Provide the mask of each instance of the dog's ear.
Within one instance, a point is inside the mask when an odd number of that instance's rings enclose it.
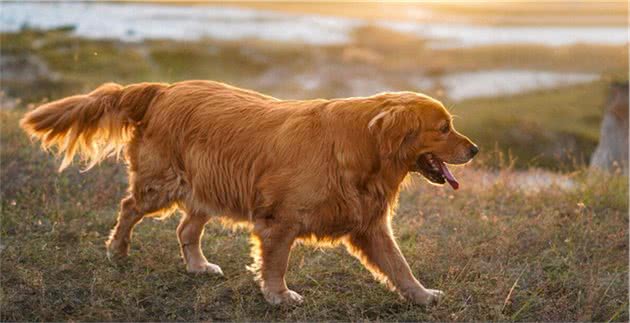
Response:
[[[375,137],[378,144],[381,155],[385,158],[391,158],[397,155],[402,156],[409,152],[410,144],[414,141],[416,136],[419,134],[421,125],[419,120],[415,117],[413,112],[410,111],[403,106],[393,106],[385,109],[372,118],[368,124],[369,132]]]

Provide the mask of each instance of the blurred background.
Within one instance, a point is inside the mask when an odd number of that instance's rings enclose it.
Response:
[[[628,321],[628,179],[627,175],[628,133],[628,3],[624,1],[371,2],[341,3],[317,2],[62,2],[0,1],[0,321],[552,321]],[[78,162],[57,175],[58,161],[29,139],[17,125],[25,112],[44,102],[90,91],[102,83],[173,82],[192,79],[214,80],[288,99],[301,99],[366,96],[385,91],[418,91],[439,98],[455,116],[455,127],[479,144],[481,151],[471,165],[452,169],[462,184],[458,191],[430,185],[419,176],[410,175],[401,196],[392,228],[413,271],[425,286],[445,290],[447,297],[437,306],[428,309],[407,303],[378,283],[341,246],[323,251],[297,245],[292,254],[287,281],[290,287],[305,296],[305,304],[295,308],[269,307],[245,266],[250,265],[248,231],[227,229],[214,221],[206,226],[203,248],[209,260],[221,266],[227,277],[187,275],[184,271],[175,234],[179,217],[144,220],[134,232],[130,258],[119,264],[107,261],[104,244],[116,219],[118,201],[128,193],[125,164],[110,158],[84,175]],[[588,167],[591,163],[610,172],[592,172]]]
[[[2,51],[0,63],[3,108],[22,106],[90,90],[104,82],[130,83],[143,81],[170,82],[191,79],[217,80],[284,98],[298,99],[367,96],[384,91],[418,91],[437,97],[457,116],[456,127],[480,143],[487,153],[489,147],[510,155],[516,166],[569,167],[586,163],[598,143],[600,125],[611,83],[628,81],[628,48],[627,3],[602,1],[502,2],[399,3],[386,1],[377,3],[311,3],[293,2],[217,4],[188,2],[101,3],[27,2],[3,2],[0,24]]]

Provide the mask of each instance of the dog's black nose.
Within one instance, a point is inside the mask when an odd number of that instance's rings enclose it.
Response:
[[[471,158],[475,156],[479,151],[479,150],[478,146],[474,145],[472,145],[470,149],[470,152]]]

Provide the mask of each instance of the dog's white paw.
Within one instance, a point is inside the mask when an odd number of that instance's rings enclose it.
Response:
[[[422,289],[418,288],[420,289],[415,289],[404,294],[406,298],[417,304],[424,305],[430,305],[438,303],[445,295],[442,291],[434,289]]]
[[[445,295],[445,293],[443,291],[435,289],[427,289],[427,291],[432,295],[429,297],[428,304],[439,303],[439,302]]]
[[[263,295],[267,302],[273,305],[278,305],[282,303],[289,304],[301,304],[303,301],[303,297],[297,293],[291,290],[287,290],[280,293],[263,290]]]
[[[114,262],[118,261],[127,257],[129,252],[129,245],[123,242],[113,240],[106,242],[106,256],[110,262]]]
[[[190,273],[200,274],[202,273],[217,274],[222,276],[224,275],[222,269],[217,265],[208,262],[204,262],[206,263],[202,263],[193,265],[187,265],[187,271]]]

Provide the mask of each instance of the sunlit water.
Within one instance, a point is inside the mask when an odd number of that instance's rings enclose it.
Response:
[[[253,38],[264,40],[300,42],[315,45],[341,44],[351,41],[351,33],[353,29],[373,22],[365,20],[302,14],[290,14],[234,7],[200,6],[176,6],[152,4],[68,3],[33,3],[0,3],[0,31],[15,31],[26,26],[46,29],[64,26],[74,26],[74,33],[82,37],[95,38],[109,38],[127,41],[139,41],[146,39],[196,40],[205,37],[226,40],[241,40]],[[622,27],[496,27],[456,24],[378,21],[381,26],[434,39],[433,47],[466,46],[507,43],[540,43],[548,45],[561,45],[580,42],[618,44],[627,42],[627,30]],[[594,81],[598,78],[598,74],[521,70],[487,70],[472,72],[455,73],[431,77],[410,77],[409,84],[419,91],[434,93],[442,89],[451,100],[458,101],[474,98],[517,94],[524,92]],[[348,77],[346,81],[349,88],[346,95],[365,96],[384,91],[397,89],[384,79]],[[300,97],[316,90],[326,82],[326,77],[318,71],[308,75],[284,75],[280,78],[283,82],[292,77],[305,92]],[[268,73],[259,82],[274,83],[274,73]],[[414,15],[430,15],[430,11],[423,11]]]
[[[546,71],[520,70],[487,70],[489,71],[467,72],[449,74],[436,78],[418,79],[414,82],[417,87],[422,90],[433,90],[437,88],[443,88],[450,99],[457,101],[479,97],[483,97],[512,95],[525,92],[537,90],[590,82],[597,80],[600,75],[585,73],[562,73]]]
[[[66,3],[17,3],[0,3],[0,31],[15,31],[25,26],[47,29],[62,26],[74,26],[76,35],[91,38],[110,38],[132,41],[160,38],[180,40],[194,40],[204,37],[228,40],[237,40],[251,38],[273,41],[292,41],[318,45],[350,42],[352,29],[369,24],[374,24],[400,31],[412,33],[424,38],[432,39],[431,47],[463,47],[493,44],[520,43],[537,43],[555,46],[578,43],[609,44],[623,44],[628,42],[628,29],[623,27],[560,27],[554,26],[532,27],[506,27],[482,26],[466,24],[377,21],[305,14],[291,14],[242,8],[207,6],[176,6],[157,4]]]

